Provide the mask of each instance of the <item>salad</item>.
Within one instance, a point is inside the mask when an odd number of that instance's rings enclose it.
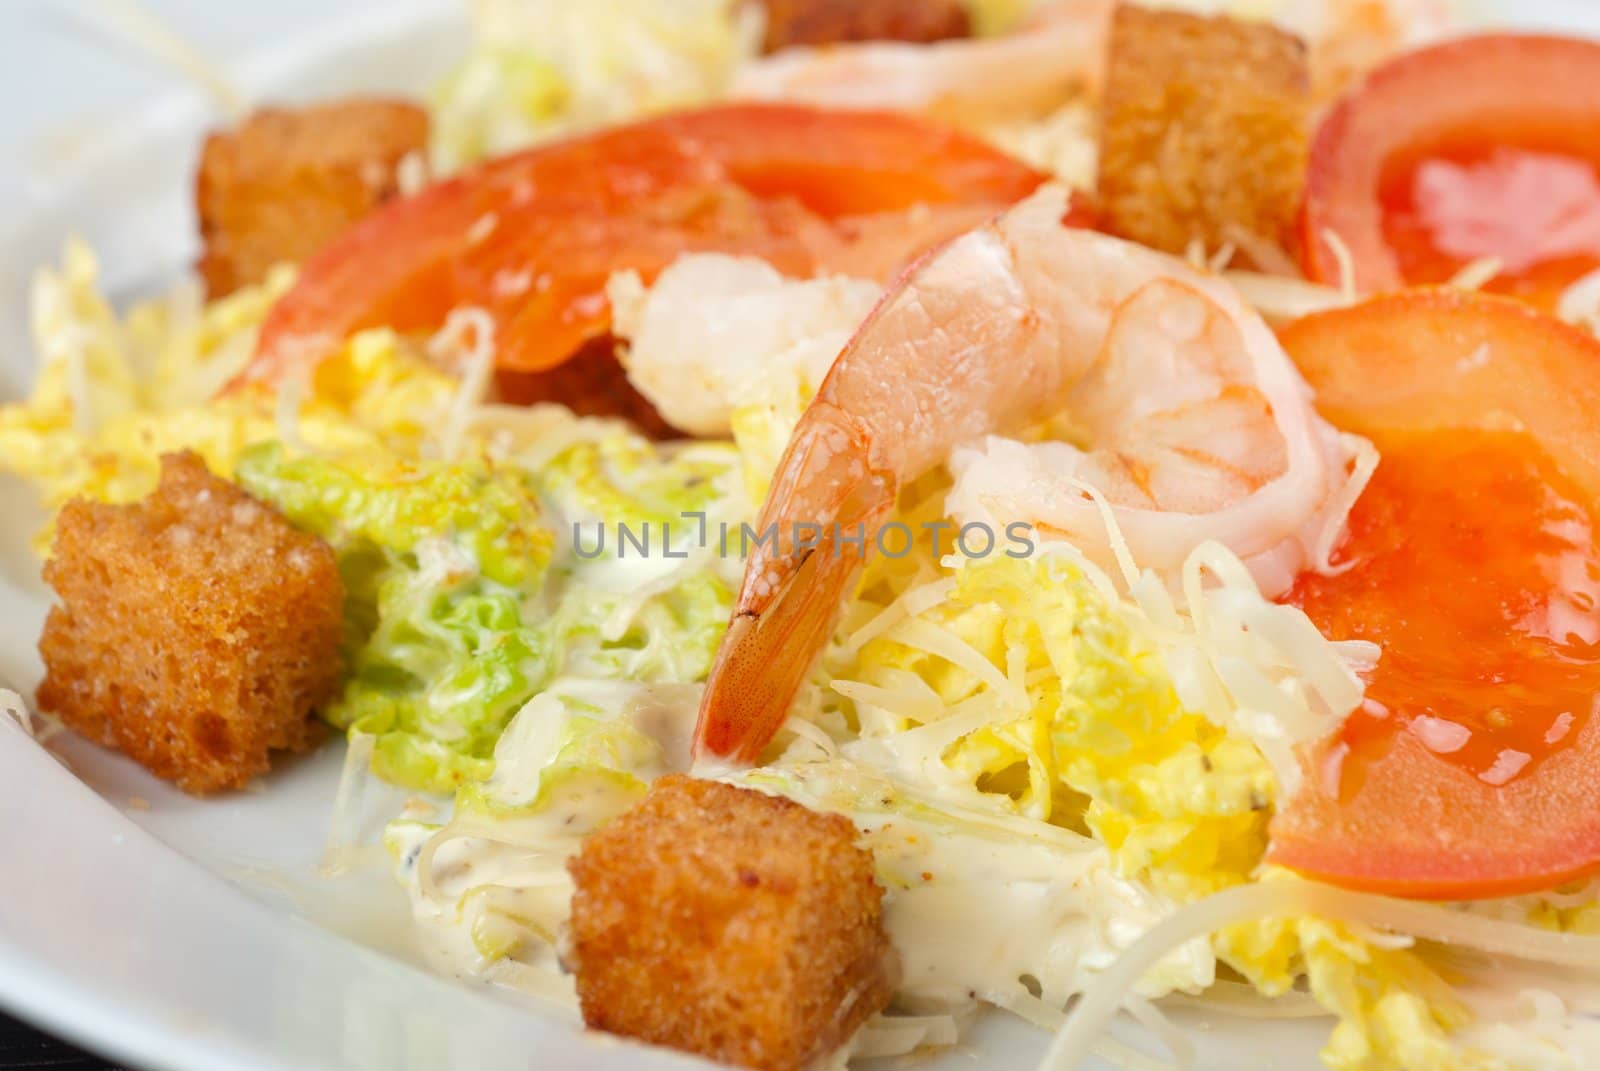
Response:
[[[577,1010],[590,1027],[764,1071],[850,1064],[965,1044],[979,1011],[993,1008],[1039,1027],[1045,1069],[1185,1067],[1193,1049],[1168,1010],[1326,1021],[1322,1063],[1334,1071],[1469,1071],[1589,1067],[1600,1053],[1600,556],[1593,505],[1600,490],[1600,41],[1496,32],[1442,0],[1120,3],[1115,0],[476,0],[472,52],[414,100],[354,98],[256,110],[206,139],[196,177],[197,277],[120,310],[103,295],[94,251],[74,240],[31,292],[39,371],[31,395],[0,406],[0,468],[30,481],[51,513],[35,544],[54,599],[32,714],[116,749],[197,796],[243,790],[295,750],[345,748],[331,842],[356,852],[352,810],[372,781],[404,790],[378,838],[416,929],[450,971]],[[1125,1014],[1161,1044],[1156,1056],[1106,1031]]]

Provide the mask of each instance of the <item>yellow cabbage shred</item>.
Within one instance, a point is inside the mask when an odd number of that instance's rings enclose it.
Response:
[[[74,496],[124,502],[147,494],[155,485],[160,454],[183,449],[197,450],[216,473],[230,476],[244,447],[280,435],[278,400],[264,387],[219,393],[250,359],[260,324],[273,301],[293,283],[293,269],[279,269],[265,282],[202,306],[196,294],[182,288],[161,299],[137,304],[120,319],[100,291],[95,257],[82,243],[71,243],[60,270],[40,273],[33,295],[35,341],[43,363],[29,397],[0,407],[0,467],[38,486],[50,516]],[[304,387],[292,424],[299,441],[324,451],[412,455],[455,391],[455,379],[431,367],[413,346],[386,329],[359,333],[319,368]]]
[[[993,722],[955,741],[942,756],[945,764],[983,787],[1013,795],[1020,813],[1066,825],[1085,825],[1110,848],[1121,872],[1180,899],[1196,899],[1247,877],[1264,852],[1274,782],[1270,769],[1255,747],[1181,707],[1160,664],[1160,653],[1129,628],[1075,567],[1057,558],[1029,560],[992,557],[955,569],[956,587],[948,600],[919,616],[919,625],[940,628],[1025,687],[1028,700],[1013,719]],[[970,671],[905,639],[905,630],[893,629],[861,649],[857,680],[881,688],[892,688],[899,672],[917,674],[948,708],[972,699],[989,686]],[[912,727],[908,718],[892,726],[897,732]]]
[[[944,767],[980,790],[1009,795],[1019,813],[1087,830],[1107,845],[1118,872],[1185,903],[1234,885],[1273,878],[1263,861],[1278,783],[1255,744],[1181,707],[1157,651],[1105,591],[1068,559],[1050,554],[1022,561],[997,555],[936,568],[924,544],[916,555],[873,564],[843,631],[848,634],[922,584],[954,578],[946,597],[865,643],[852,663],[848,643],[832,654],[834,671],[865,737],[887,742],[912,739],[925,724],[910,711],[940,711],[931,717],[956,717],[988,696],[1000,714],[947,746],[938,759]],[[1333,1071],[1475,1071],[1499,1065],[1453,1042],[1452,1035],[1471,1015],[1416,951],[1374,940],[1349,927],[1308,917],[1238,926],[1214,936],[1215,953],[1266,995],[1281,995],[1301,980],[1338,1022],[1322,1055]],[[915,517],[939,497],[925,488],[904,516]],[[974,654],[994,670],[974,673]],[[938,701],[916,706],[925,694]]]
[[[1361,937],[1347,926],[1313,918],[1264,920],[1227,929],[1212,939],[1218,955],[1267,996],[1286,993],[1302,976],[1315,999],[1339,1019],[1320,1056],[1332,1071],[1489,1071],[1506,1067],[1498,1059],[1454,1043],[1450,1034],[1471,1022],[1471,1015],[1448,986],[1412,949],[1390,948]],[[1273,880],[1270,869],[1262,880]]]
[[[464,60],[429,94],[433,128],[431,155],[436,173],[449,172],[559,136],[708,102],[721,96],[735,66],[756,52],[760,24],[756,7],[725,0],[585,0],[473,0],[473,45]]]

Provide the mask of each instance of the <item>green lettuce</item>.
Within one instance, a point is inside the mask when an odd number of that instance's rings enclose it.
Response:
[[[555,976],[555,946],[568,914],[571,890],[565,862],[580,848],[584,838],[633,806],[653,780],[682,759],[669,757],[664,743],[676,735],[663,729],[692,718],[699,692],[693,685],[556,680],[517,713],[497,745],[494,775],[457,793],[453,817],[444,825],[407,816],[388,824],[383,841],[422,915],[436,917],[469,942],[473,954],[486,963],[509,957],[547,966]],[[482,865],[459,867],[463,849]],[[424,849],[428,844],[446,846],[442,859]],[[485,829],[493,832],[488,840],[476,840]]]
[[[520,472],[479,462],[414,466],[373,472],[323,457],[292,457],[277,443],[252,447],[241,459],[237,478],[254,494],[278,506],[293,523],[324,538],[335,548],[347,589],[347,681],[341,696],[323,714],[335,727],[375,737],[374,771],[384,779],[409,787],[445,793],[489,775],[495,745],[511,716],[553,675],[552,644],[546,631],[525,623],[523,607],[540,591],[555,543],[531,483]]]
[[[713,573],[693,570],[667,590],[642,601],[632,595],[577,588],[568,593],[556,611],[552,623],[567,644],[566,671],[583,678],[605,680],[637,680],[647,682],[692,682],[706,678],[730,616],[733,594],[731,587]],[[619,630],[612,624],[620,618],[625,622]]]
[[[601,682],[569,679],[557,682],[525,705],[512,721],[497,746],[495,772],[485,781],[465,788],[456,795],[456,816],[519,817],[559,811],[563,830],[577,824],[588,830],[628,808],[668,766],[659,741],[640,726],[639,711],[671,705],[693,710],[699,694],[683,684],[650,685],[633,681]],[[568,823],[575,810],[584,812]]]
[[[603,564],[575,561],[557,536],[556,514],[594,516],[613,523],[660,523],[685,511],[718,509],[723,487],[734,482],[737,457],[728,447],[694,446],[667,456],[637,434],[621,433],[568,449],[537,473],[482,461],[409,463],[292,455],[276,442],[251,447],[241,458],[237,478],[251,493],[278,506],[293,523],[326,539],[335,549],[347,589],[345,654],[348,674],[342,693],[322,714],[336,728],[373,737],[373,771],[381,778],[409,788],[447,794],[485,782],[496,768],[495,748],[512,717],[559,676],[600,681],[691,682],[705,678],[731,611],[732,587],[701,562],[652,561],[653,582],[617,592],[594,581]]]
[[[713,511],[728,491],[729,473],[741,463],[739,453],[726,443],[701,443],[678,450],[664,459],[652,443],[634,434],[622,432],[601,439],[577,443],[556,456],[541,474],[541,487],[571,513],[601,518],[611,524],[681,526],[685,537],[695,525],[685,519],[685,514]]]
[[[734,595],[731,585],[705,562],[687,561],[668,575],[659,590],[642,599],[635,590],[615,590],[594,584],[580,563],[568,562],[556,567],[566,583],[551,622],[567,645],[565,672],[583,679],[694,682],[706,677],[730,615]],[[708,543],[716,541],[715,518],[742,510],[738,453],[728,444],[701,443],[663,455],[657,447],[633,433],[619,433],[600,440],[579,443],[562,452],[541,471],[539,482],[545,497],[567,516],[598,519],[612,530],[606,554],[617,553],[618,526],[627,526],[639,536],[649,529],[652,553],[661,555],[663,534],[669,532],[674,554],[687,552],[697,541],[703,524]],[[593,552],[595,535],[581,539],[586,552]]]

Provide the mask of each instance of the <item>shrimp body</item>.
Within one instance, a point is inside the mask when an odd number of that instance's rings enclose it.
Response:
[[[1222,281],[1146,248],[1062,224],[1070,204],[1063,188],[1049,185],[994,221],[955,240],[917,265],[887,294],[841,353],[793,434],[764,507],[731,624],[708,683],[696,732],[696,755],[753,762],[777,728],[827,636],[858,567],[892,512],[900,486],[955,457],[959,480],[949,504],[961,516],[1035,521],[1048,535],[1070,539],[1090,556],[1110,557],[1110,537],[1101,506],[1083,495],[1082,484],[1095,485],[1141,564],[1175,571],[1192,548],[1215,539],[1245,558],[1273,594],[1307,564],[1344,474],[1340,440],[1311,409],[1309,391],[1263,321]],[[1047,417],[1065,417],[1085,443],[1056,443],[1021,466],[999,441],[958,452],[997,432],[1022,429]]]
[[[730,92],[735,99],[792,101],[830,107],[905,110],[957,122],[980,123],[1045,113],[1066,100],[1076,90],[1093,89],[1098,81],[1113,2],[1109,0],[1061,0],[1041,10],[1025,28],[1001,37],[951,40],[928,44],[873,42],[786,49],[748,64],[736,73]]]
[[[1097,94],[1102,85],[1114,0],[1052,0],[1037,7],[1023,28],[999,37],[951,40],[928,44],[869,42],[787,49],[748,63],[736,72],[730,91],[734,99],[800,102],[829,107],[903,110],[976,126],[1045,115],[1077,93]],[[1267,0],[1256,12],[1306,40],[1317,100],[1328,102],[1373,66],[1399,51],[1434,39],[1449,31],[1456,21],[1451,0]],[[1148,5],[1217,13],[1232,10],[1224,0],[1167,0]]]
[[[1445,36],[1460,23],[1452,0],[1318,0],[1312,3],[1284,5],[1282,23],[1309,43],[1314,96],[1322,103],[1330,102],[1374,67],[1397,53],[1426,44]]]

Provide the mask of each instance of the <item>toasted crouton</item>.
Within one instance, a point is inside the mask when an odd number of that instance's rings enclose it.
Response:
[[[572,902],[571,956],[585,1022],[594,1027],[695,1053],[715,1061],[768,1071],[798,1071],[843,1043],[870,1016],[884,1007],[892,992],[892,959],[880,917],[882,891],[874,880],[871,856],[854,845],[856,831],[845,817],[815,813],[791,801],[715,782],[670,775],[656,783],[641,805],[591,837],[569,866],[577,887]]]
[[[49,615],[39,644],[47,674],[38,691],[38,704],[79,733],[131,756],[156,774],[195,794],[240,787],[267,770],[273,750],[304,750],[319,738],[310,712],[332,696],[339,680],[343,588],[331,547],[291,527],[277,512],[209,472],[197,455],[165,455],[158,489],[140,502],[118,506],[75,499],[62,510],[45,576],[60,599]]]
[[[198,267],[212,298],[262,280],[270,268],[281,262],[300,262],[397,192],[399,163],[408,155],[426,148],[429,118],[422,108],[400,101],[353,99],[298,108],[265,108],[254,113],[234,129],[213,134],[205,141],[196,181],[196,203],[204,249]]]
[[[861,41],[897,41],[921,44],[971,35],[970,16],[960,0],[760,0],[766,12],[765,51],[770,52],[792,46],[812,46]]]
[[[1098,192],[1103,225],[1114,233],[1168,252],[1183,253],[1197,240],[1211,253],[1231,243],[1244,261],[1266,269],[1281,259],[1302,195],[1307,166],[1311,98],[1305,48],[1298,38],[1265,24],[1146,9],[1122,3],[1114,17],[1104,98]]]

